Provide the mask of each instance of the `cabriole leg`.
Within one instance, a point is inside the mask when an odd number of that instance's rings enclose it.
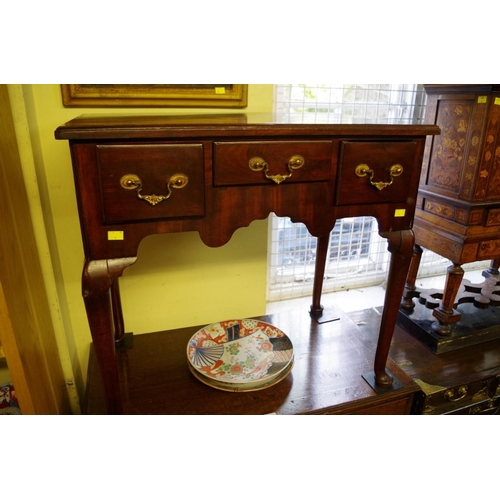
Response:
[[[379,387],[386,388],[393,386],[393,377],[386,370],[386,366],[390,347],[398,315],[400,299],[403,293],[410,264],[413,255],[414,235],[411,230],[406,230],[387,233],[380,233],[382,237],[387,238],[389,243],[388,248],[391,254],[391,258],[384,304],[378,341],[374,364],[375,385]]]
[[[82,279],[82,291],[97,361],[99,367],[105,395],[107,410],[110,415],[123,413],[118,370],[116,362],[115,337],[115,332],[113,314],[114,305],[112,304],[111,291],[113,284],[122,273],[124,269],[136,261],[136,257],[130,258],[90,261],[85,262]]]

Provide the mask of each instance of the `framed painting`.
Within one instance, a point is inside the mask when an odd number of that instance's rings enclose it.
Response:
[[[248,94],[248,84],[108,84],[61,84],[63,103],[65,107],[187,107],[234,108],[243,108],[247,106]]]

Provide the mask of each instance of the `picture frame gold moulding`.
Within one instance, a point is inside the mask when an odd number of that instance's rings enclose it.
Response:
[[[180,85],[174,84],[61,84],[62,98],[64,107],[184,107],[199,108],[203,107],[218,108],[243,108],[247,106],[248,100],[248,84],[184,84]]]

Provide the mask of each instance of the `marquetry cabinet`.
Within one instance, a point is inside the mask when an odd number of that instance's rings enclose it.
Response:
[[[427,96],[425,123],[439,125],[442,134],[428,138],[425,151],[414,224],[416,251],[409,274],[403,305],[407,310],[414,308],[415,284],[422,248],[428,249],[450,260],[446,282],[439,306],[432,311],[436,320],[431,327],[438,335],[451,336],[453,324],[460,320],[461,315],[456,308],[461,299],[463,264],[484,260],[491,260],[491,267],[485,274],[487,278],[497,276],[500,256],[500,84],[482,84],[470,85],[455,84],[451,85],[424,85]],[[478,306],[487,307],[497,297],[479,293],[475,299]]]

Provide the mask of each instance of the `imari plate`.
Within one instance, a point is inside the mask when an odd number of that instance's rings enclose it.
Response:
[[[209,325],[196,332],[190,340],[187,347],[187,355],[190,369],[199,380],[206,384],[219,389],[229,391],[246,391],[263,389],[280,381],[289,374],[293,365],[293,346],[287,335],[273,325],[261,321],[249,319],[225,321]]]

